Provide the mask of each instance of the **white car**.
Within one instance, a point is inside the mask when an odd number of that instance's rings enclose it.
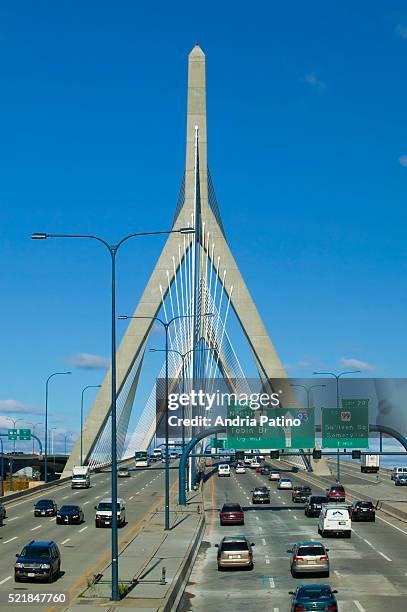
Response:
[[[229,477],[230,477],[230,466],[227,464],[220,464],[218,467],[218,477],[224,477],[222,476]]]
[[[288,478],[280,478],[279,482],[278,483],[278,489],[284,489],[289,490],[293,489],[293,485],[291,480]]]
[[[250,467],[256,469],[254,468],[260,467],[261,464],[260,463],[257,459],[254,459],[251,463]]]
[[[280,472],[279,472],[275,470],[271,470],[271,471],[268,478],[270,482],[271,481],[279,481],[281,477]]]
[[[332,504],[323,506],[320,513],[318,523],[318,533],[324,537],[324,536],[328,534],[343,535],[349,538],[351,537],[351,520],[349,512],[349,507],[345,504]]]
[[[244,465],[237,465],[235,469],[235,473],[238,474],[242,474],[246,473],[246,470]]]

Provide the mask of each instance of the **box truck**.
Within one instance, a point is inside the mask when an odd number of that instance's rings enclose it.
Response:
[[[367,455],[362,455],[361,460],[361,472],[366,473],[378,473],[380,465],[380,456],[373,454],[365,454]]]
[[[90,488],[90,471],[88,466],[74,466],[72,471],[71,488]]]

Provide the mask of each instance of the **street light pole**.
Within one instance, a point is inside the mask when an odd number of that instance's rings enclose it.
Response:
[[[313,372],[313,375],[329,375],[335,377],[336,381],[336,406],[339,411],[339,378],[345,375],[360,373],[359,369],[354,371],[345,371],[338,374],[331,372]],[[340,450],[338,446],[337,451],[337,458],[336,475],[336,479],[339,484],[340,480]]]
[[[44,459],[44,482],[47,483],[48,481],[48,475],[47,471],[48,467],[48,404],[49,384],[50,380],[54,377],[58,375],[68,375],[73,374],[70,372],[54,372],[47,378],[45,388],[45,432],[44,436],[45,440]]]
[[[14,419],[10,417],[6,417],[6,419],[10,420],[13,424],[14,430],[16,430],[16,423],[19,421],[25,421],[23,420],[25,419],[21,418]],[[15,455],[16,443],[16,439],[14,439],[13,444],[13,452]]]
[[[102,386],[100,385],[89,385],[84,387],[81,393],[81,401],[80,422],[80,464],[82,467],[83,463],[83,411],[84,397],[84,393],[87,389],[92,388],[99,388]]]
[[[35,428],[38,426],[36,425],[41,425],[41,423],[40,422],[34,423],[28,422],[27,420],[27,424],[31,426],[32,434],[36,433],[35,432]],[[32,438],[32,454],[34,454],[35,453],[34,438],[33,436]]]
[[[168,343],[168,333],[170,325],[175,321],[182,318],[195,318],[195,315],[177,315],[167,322],[158,317],[132,316],[122,315],[118,317],[119,320],[138,319],[147,319],[152,321],[156,321],[163,325],[165,332],[165,406],[164,410],[165,416],[165,458],[166,456],[165,466],[165,531],[170,531],[170,495],[169,491],[170,487],[169,464],[169,434],[168,411],[168,394],[169,390],[168,379],[168,356],[169,352]],[[213,316],[213,313],[206,313],[202,315],[202,317]]]
[[[157,235],[167,235],[175,233],[187,234],[196,232],[193,228],[181,228],[177,230],[133,233],[124,237],[117,244],[111,244],[104,239],[96,235],[76,234],[58,234],[36,233],[32,234],[31,238],[35,240],[41,240],[49,238],[74,238],[95,240],[103,244],[110,254],[111,264],[111,456],[112,466],[111,485],[112,513],[111,544],[111,566],[112,584],[111,599],[114,601],[120,601],[119,586],[118,563],[118,536],[117,513],[117,425],[116,421],[117,415],[116,397],[117,399],[116,384],[116,258],[117,252],[124,242],[134,237]]]
[[[319,384],[307,386],[308,385],[296,384],[290,384],[291,387],[296,387],[301,388],[305,390],[307,395],[307,408],[310,409],[310,392],[311,392],[313,388],[324,388],[327,386],[324,384]]]

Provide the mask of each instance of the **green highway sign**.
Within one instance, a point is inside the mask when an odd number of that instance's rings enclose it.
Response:
[[[17,440],[18,434],[17,429],[8,429],[8,440],[12,441]]]
[[[322,448],[369,448],[368,399],[344,399],[342,402],[342,408],[322,408]]]
[[[31,440],[31,430],[29,429],[19,429],[18,432],[18,439],[21,440]]]
[[[227,448],[226,444],[227,440],[225,439],[219,439],[212,437],[211,436],[210,443],[211,448],[216,449],[223,449]]]
[[[270,408],[258,410],[237,406],[229,406],[227,418],[233,423],[227,425],[227,448],[238,449],[282,449],[313,448],[315,444],[315,430],[314,409],[294,408]]]

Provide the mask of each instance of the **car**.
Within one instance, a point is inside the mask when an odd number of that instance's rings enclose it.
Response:
[[[246,469],[244,465],[237,465],[235,469],[235,473],[238,474],[244,474],[246,473]]]
[[[218,477],[230,477],[230,466],[227,464],[220,464],[218,467]]]
[[[363,501],[357,500],[352,503],[349,510],[351,521],[369,521],[374,522],[376,509],[371,501]]]
[[[399,474],[395,476],[394,481],[395,486],[407,486],[407,474]]]
[[[229,525],[244,525],[244,513],[240,505],[236,503],[224,503],[220,511],[220,526]]]
[[[0,523],[1,525],[3,521],[6,517],[6,508],[2,502],[0,502]]]
[[[330,502],[345,502],[345,499],[346,495],[344,487],[340,484],[336,484],[326,489],[328,500]]]
[[[51,499],[42,499],[37,502],[34,506],[34,517],[43,516],[55,516],[57,513],[57,505],[55,501]]]
[[[289,594],[292,595],[291,606],[291,612],[301,612],[322,610],[326,610],[332,612],[337,612],[338,606],[336,598],[337,590],[333,590],[329,584],[307,584],[297,587],[296,592],[290,591]]]
[[[319,517],[318,524],[318,534],[324,537],[327,535],[342,535],[349,538],[351,537],[351,519],[349,513],[349,507],[345,504],[333,504],[331,503],[322,507]]]
[[[394,480],[399,475],[407,475],[407,467],[394,467],[392,470],[391,475],[391,479]]]
[[[278,484],[278,489],[282,489],[291,490],[293,489],[293,485],[291,480],[288,478],[280,478]]]
[[[259,465],[260,466],[256,467],[255,471],[257,472],[255,473],[259,473],[262,474],[263,472],[263,468],[264,470],[263,466]]]
[[[312,495],[308,497],[308,498],[305,504],[304,511],[305,516],[310,517],[319,516],[321,510],[323,505],[328,503],[328,499],[326,496],[316,495]]]
[[[262,475],[267,476],[269,476],[270,472],[270,468],[266,466],[263,466],[262,469]]]
[[[232,567],[243,567],[250,570],[253,569],[253,554],[252,547],[254,547],[254,543],[250,543],[245,536],[232,536],[228,537],[224,537],[219,544],[214,545],[218,548],[217,559],[218,570],[220,571],[225,568]]]
[[[281,477],[280,472],[279,472],[276,470],[271,470],[268,477],[269,481],[279,481]]]
[[[98,528],[104,526],[111,526],[112,522],[112,500],[110,496],[109,498],[105,498],[99,501],[98,506],[94,507],[96,511],[95,518],[95,527]],[[117,498],[117,522],[118,526],[124,526],[126,522],[125,511],[125,501],[121,498]]]
[[[258,458],[256,458],[251,461],[250,467],[254,469],[260,467],[260,462],[256,459]]]
[[[290,563],[290,567],[291,573],[294,578],[300,574],[307,573],[320,574],[329,577],[329,560],[328,553],[329,549],[325,547],[322,543],[313,541],[298,542],[290,549],[286,551],[291,554]]]
[[[81,524],[84,520],[84,514],[82,509],[77,505],[63,505],[58,511],[56,517],[56,524],[69,524],[74,523]]]
[[[245,456],[244,459],[244,464],[248,466],[250,466],[253,460],[252,457],[248,456]]]
[[[127,478],[131,476],[131,473],[129,469],[130,468],[122,467],[118,469],[117,474],[118,478]]]
[[[305,503],[312,492],[310,487],[306,485],[298,485],[294,487],[292,495],[292,501],[295,503]]]
[[[58,547],[54,541],[37,541],[31,540],[23,549],[20,554],[16,554],[16,558],[14,574],[15,583],[25,579],[40,580],[52,582],[60,575],[61,557]]]
[[[270,502],[270,491],[267,487],[263,486],[260,486],[251,491],[252,495],[252,502],[253,504],[260,503],[264,503],[269,504]]]

